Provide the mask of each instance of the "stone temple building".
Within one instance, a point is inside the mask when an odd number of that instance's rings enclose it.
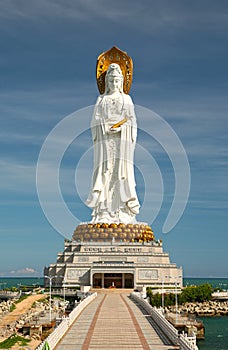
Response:
[[[154,235],[150,227],[145,224],[129,225],[83,224],[78,226],[73,235],[71,240],[65,240],[64,252],[58,254],[56,263],[51,264],[45,269],[44,274],[50,276],[59,276],[53,279],[53,286],[60,286],[71,287],[80,286],[82,290],[92,288],[132,288],[141,290],[144,287],[149,286],[157,289],[178,288],[182,287],[182,268],[177,267],[176,264],[170,262],[169,254],[163,251],[162,242],[154,240]],[[48,287],[49,282],[46,278],[46,284]]]

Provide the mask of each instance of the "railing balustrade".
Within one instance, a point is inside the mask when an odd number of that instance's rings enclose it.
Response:
[[[65,334],[75,320],[88,304],[96,298],[97,294],[98,293],[93,293],[81,301],[74,309],[69,315],[68,317],[62,319],[62,321],[50,335],[35,349],[37,350],[41,350],[46,347],[45,346],[45,342],[49,345],[50,349],[53,350],[58,343]]]
[[[187,334],[178,334],[178,332],[173,325],[169,323],[166,319],[156,308],[151,306],[148,302],[136,293],[132,292],[134,293],[131,293],[131,298],[144,308],[149,315],[151,315],[152,318],[160,328],[168,337],[175,345],[179,345],[180,346],[180,350],[198,350],[198,348],[196,344],[196,336],[190,337],[187,336]]]

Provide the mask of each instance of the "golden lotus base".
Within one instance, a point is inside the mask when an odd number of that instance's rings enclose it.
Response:
[[[124,223],[117,224],[113,223],[109,224],[104,223],[100,224],[99,223],[95,224],[82,224],[78,226],[73,233],[72,240],[79,241],[87,241],[102,242],[106,241],[108,242],[113,240],[123,242],[146,242],[154,240],[154,234],[150,226],[143,224],[122,224]]]

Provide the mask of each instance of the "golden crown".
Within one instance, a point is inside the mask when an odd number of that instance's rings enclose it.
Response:
[[[96,75],[97,83],[99,91],[102,95],[105,91],[105,76],[107,72],[108,68],[111,64],[116,63],[121,68],[122,74],[124,79],[123,88],[124,93],[128,94],[130,90],[132,82],[133,74],[133,62],[130,56],[127,55],[127,53],[114,46],[114,47],[107,51],[99,55],[98,60],[97,58]]]

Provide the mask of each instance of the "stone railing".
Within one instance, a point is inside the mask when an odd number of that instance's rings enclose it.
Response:
[[[70,245],[77,245],[79,244],[83,246],[90,246],[91,244],[94,246],[100,246],[98,245],[107,246],[113,245],[118,246],[126,246],[124,245],[139,246],[139,248],[142,244],[146,246],[155,246],[160,247],[162,246],[162,242],[160,241],[153,241],[140,243],[138,242],[124,242],[116,241],[114,242],[110,241],[108,242],[104,241],[101,243],[102,242],[90,241],[71,241],[66,243]]]
[[[162,313],[160,313],[157,309],[153,307],[144,299],[138,294],[140,293],[131,293],[131,298],[135,301],[142,306],[143,309],[149,314],[159,327],[173,343],[173,344],[178,345],[180,346],[180,350],[198,350],[198,348],[196,344],[196,336],[190,337],[187,336],[187,334],[178,334],[178,332],[173,325],[170,324],[165,318]]]
[[[66,287],[64,291],[64,288],[58,288],[54,287],[52,291],[52,294],[55,295],[59,295],[64,296],[62,295],[69,296],[73,296],[77,295],[78,290],[72,289]]]
[[[80,302],[74,310],[70,313],[68,317],[64,318],[63,319],[62,321],[57,327],[36,349],[37,350],[41,350],[45,348],[45,343],[49,345],[50,350],[53,350],[57,344],[65,334],[68,330],[72,324],[88,304],[96,298],[97,294],[98,293],[93,293]]]
[[[223,291],[221,292],[216,292],[212,293],[212,299],[224,300],[228,300],[228,291]]]

